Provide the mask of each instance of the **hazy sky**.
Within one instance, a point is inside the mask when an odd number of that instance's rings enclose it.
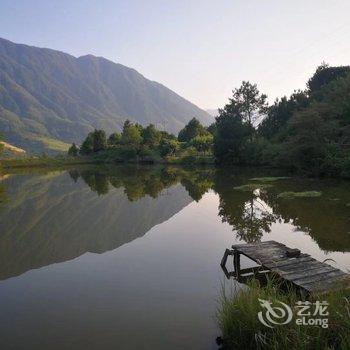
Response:
[[[149,0],[58,0],[0,0],[0,36],[16,42],[57,49],[78,56],[89,53],[107,58],[134,68],[148,78],[162,83],[203,108],[223,107],[232,91],[243,79],[257,83],[260,90],[268,94],[271,101],[298,88],[304,88],[306,80],[323,60],[332,65],[350,65],[350,0],[177,0],[173,1]]]

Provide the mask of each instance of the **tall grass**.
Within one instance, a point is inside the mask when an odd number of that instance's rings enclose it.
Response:
[[[259,302],[259,298],[271,301],[275,304],[280,301],[292,307],[302,298],[296,290],[289,288],[283,290],[276,280],[270,279],[265,287],[259,286],[258,282],[254,280],[248,283],[248,288],[241,290],[237,289],[233,295],[227,296],[224,291],[221,296],[218,312],[218,320],[222,333],[224,349],[242,349],[303,350],[350,349],[350,290],[340,290],[331,292],[326,295],[313,295],[308,301],[328,301],[329,305],[327,310],[329,314],[328,319],[329,325],[327,329],[320,326],[296,325],[294,316],[290,323],[269,328],[263,325],[258,318],[258,313],[263,310]]]

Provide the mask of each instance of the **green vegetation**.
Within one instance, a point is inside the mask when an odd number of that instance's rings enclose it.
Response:
[[[67,151],[69,148],[69,144],[66,143],[59,140],[47,137],[38,137],[37,140],[40,141],[44,145],[45,149],[53,151],[62,152],[67,152]]]
[[[350,67],[330,67],[324,64],[319,67],[308,82],[306,90],[293,93],[289,98],[285,97],[276,101],[273,105],[268,107],[266,103],[266,96],[259,93],[257,86],[244,81],[240,88],[234,90],[233,95],[228,104],[220,111],[216,121],[216,130],[214,134],[214,148],[216,159],[218,163],[266,165],[288,168],[301,173],[317,176],[350,176],[350,160],[349,156],[350,134],[349,124],[350,120]],[[262,120],[259,126],[253,123]]]
[[[267,182],[272,182],[282,180],[288,179],[291,177],[256,177],[258,178],[253,178],[249,179],[252,181]]]
[[[3,139],[3,135],[1,133],[0,136],[0,155],[1,155],[4,149],[4,144],[2,143]]]
[[[78,155],[79,151],[78,147],[75,144],[74,142],[68,150],[68,155],[74,157],[76,157]]]
[[[290,191],[286,192],[283,192],[281,193],[276,197],[281,198],[289,199],[298,198],[308,198],[319,197],[323,194],[321,192],[317,191],[313,191],[295,192]]]
[[[63,131],[71,129],[66,124],[57,126],[58,130],[52,129],[63,139],[79,141],[84,134],[85,138],[78,151],[76,146],[69,148],[67,144],[52,138],[47,131],[48,124],[41,130],[34,129],[31,138],[45,145],[44,149],[67,152],[72,157],[87,156],[91,161],[106,162],[157,162],[197,164],[244,165],[256,165],[286,168],[298,173],[313,176],[350,177],[350,98],[350,67],[332,67],[322,64],[307,83],[307,89],[296,91],[289,97],[282,97],[269,106],[267,102],[267,96],[259,91],[256,85],[243,81],[240,87],[233,90],[233,94],[224,108],[219,110],[219,115],[209,127],[204,127],[197,118],[191,119],[176,136],[165,131],[161,131],[152,124],[146,126],[126,120],[120,134],[120,120],[117,124],[108,122],[99,114],[92,118],[99,117],[98,128],[93,131],[85,124],[74,135]],[[277,179],[253,179],[261,183],[277,181]],[[6,110],[3,115],[10,118],[12,114]],[[108,137],[103,130],[113,131]],[[37,111],[39,119],[43,115]],[[26,137],[24,133],[20,138]]]
[[[1,167],[5,169],[14,168],[46,167],[51,168],[63,167],[69,165],[82,164],[95,163],[98,161],[84,157],[67,157],[61,156],[51,157],[44,155],[37,157],[23,157],[18,159],[14,158],[1,160]]]
[[[233,95],[229,102],[224,108],[219,110],[219,115],[216,119],[216,131],[214,139],[214,151],[216,159],[219,163],[246,163],[247,159],[253,160],[254,155],[257,151],[255,141],[255,132],[254,123],[265,114],[267,110],[266,95],[259,93],[256,85],[253,85],[248,82],[243,82],[241,87],[233,91]]]
[[[189,121],[189,123],[179,132],[178,136],[178,140],[181,142],[189,142],[197,137],[209,135],[209,133],[201,124],[196,118],[194,118]]]
[[[80,154],[100,162],[142,162],[153,163],[157,162],[211,164],[214,162],[212,155],[213,135],[196,119],[194,118],[180,131],[178,139],[173,135],[163,131],[158,130],[153,124],[144,127],[126,120],[121,134],[114,132],[107,138],[104,130],[95,130],[89,133],[79,149],[73,143],[68,152],[69,156],[76,157]]]
[[[234,295],[228,298],[223,292],[218,311],[218,321],[222,332],[225,349],[245,349],[304,350],[349,349],[350,341],[350,320],[349,316],[350,300],[350,290],[340,290],[321,295],[314,295],[309,301],[328,301],[329,305],[327,309],[329,313],[328,319],[329,327],[325,328],[318,326],[301,326],[292,321],[286,324],[268,328],[259,321],[258,314],[262,309],[258,299],[268,300],[277,305],[280,301],[292,307],[301,299],[297,292],[291,288],[283,292],[276,280],[270,279],[265,287],[261,287],[256,281],[252,280],[244,290],[236,290]]]
[[[238,186],[237,186],[233,188],[234,190],[247,191],[253,191],[257,189],[265,189],[273,186],[271,184],[257,183],[249,183],[249,184]]]

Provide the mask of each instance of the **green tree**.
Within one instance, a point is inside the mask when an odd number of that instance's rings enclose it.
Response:
[[[231,109],[232,105],[226,105],[224,110],[220,110],[220,114],[216,121],[217,127],[217,131],[214,140],[214,154],[218,163],[240,163],[244,160],[242,158],[244,146],[251,134],[250,128],[247,124],[243,123],[241,118],[238,113]]]
[[[159,146],[160,141],[162,137],[161,133],[157,130],[153,124],[151,124],[142,130],[143,143],[151,148],[155,148],[155,147]]]
[[[92,134],[93,144],[93,152],[98,152],[106,149],[107,147],[107,140],[105,131],[101,130],[96,130],[96,128]]]
[[[78,155],[79,151],[79,150],[75,143],[72,143],[72,144],[68,151],[68,155],[71,156],[76,157]]]
[[[243,122],[247,122],[252,128],[256,122],[264,116],[266,115],[268,108],[267,99],[267,95],[260,93],[258,89],[256,84],[252,84],[248,81],[243,81],[240,87],[233,90],[233,95],[230,100],[230,104],[234,105],[237,113],[241,118]]]
[[[161,141],[160,146],[160,153],[162,157],[173,155],[180,149],[180,145],[178,141],[173,139],[165,139]]]
[[[82,144],[80,148],[80,154],[84,155],[88,155],[92,153],[93,153],[93,136],[92,132],[90,132],[85,139]]]
[[[350,72],[350,67],[348,66],[330,67],[327,63],[322,63],[316,70],[315,74],[310,78],[307,84],[309,94],[315,94],[319,92],[327,85],[332,82],[338,79],[345,78]]]
[[[254,124],[259,119],[267,112],[267,96],[260,93],[255,84],[243,81],[241,86],[237,89],[233,90],[233,97],[229,99],[229,103],[224,108],[219,110],[219,115],[216,119],[216,130],[214,140],[214,153],[218,162],[223,162],[244,163],[248,161],[247,157],[250,147],[249,143],[253,143],[253,137],[255,133]]]
[[[284,97],[277,99],[271,107],[269,107],[268,113],[265,119],[259,124],[258,130],[258,134],[269,139],[275,138],[282,139],[285,137],[285,133],[283,133],[283,129],[291,118],[295,112],[299,111],[308,106],[309,100],[307,94],[303,91],[294,91],[290,98]]]
[[[206,128],[208,132],[214,136],[216,132],[216,122],[214,122],[211,124]]]
[[[190,145],[196,148],[197,151],[200,152],[206,153],[210,151],[212,149],[213,143],[213,137],[210,133],[209,135],[197,136],[191,140]]]
[[[113,133],[109,136],[108,141],[108,145],[111,146],[115,146],[119,144],[120,144],[121,140],[121,136],[120,133],[114,132],[116,133]]]
[[[121,137],[121,143],[127,145],[131,145],[137,147],[142,143],[143,139],[141,133],[141,129],[139,125],[135,125],[128,120],[124,122],[123,131]]]
[[[197,136],[201,136],[209,134],[208,133],[208,132],[200,122],[195,118],[194,118],[189,121],[189,123],[179,132],[178,136],[178,140],[181,142],[188,142]]]

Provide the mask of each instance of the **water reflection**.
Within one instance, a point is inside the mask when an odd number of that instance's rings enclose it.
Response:
[[[322,261],[326,257],[333,258],[345,270],[349,265],[349,254],[340,253],[350,250],[349,207],[350,190],[348,182],[316,181],[301,179],[287,179],[273,182],[271,187],[255,186],[242,191],[236,188],[253,182],[252,177],[279,175],[258,169],[231,169],[164,167],[119,167],[85,167],[56,172],[48,171],[10,176],[0,181],[0,251],[0,287],[1,312],[0,349],[34,349],[42,348],[59,349],[145,348],[150,349],[215,349],[214,340],[219,333],[215,320],[216,302],[224,276],[219,265],[223,250],[233,244],[246,241],[275,240],[300,249]],[[287,200],[277,197],[283,191],[302,191],[307,189],[322,191],[322,197]],[[249,263],[242,259],[242,267],[247,268]]]
[[[18,275],[28,270],[75,258],[87,252],[100,253],[114,249],[143,235],[156,225],[169,219],[194,200],[198,202],[207,191],[212,190],[219,196],[218,216],[232,227],[234,238],[246,242],[257,242],[269,231],[274,224],[291,223],[295,229],[309,234],[323,251],[350,252],[350,186],[348,182],[320,181],[301,179],[285,179],[274,182],[270,187],[238,191],[236,187],[252,182],[251,177],[266,175],[260,170],[239,170],[235,169],[217,170],[213,168],[186,169],[179,167],[127,167],[86,167],[64,171],[14,176],[4,179],[0,185],[0,279]],[[277,197],[279,193],[287,191],[301,191],[310,189],[322,191],[321,198],[303,198],[289,200]],[[193,231],[197,224],[193,221]]]
[[[32,269],[58,262],[69,260],[88,252],[100,253],[114,249],[143,235],[154,226],[167,220],[191,202],[191,198],[183,187],[171,176],[164,176],[161,170],[112,170],[90,168],[66,172],[50,173],[43,175],[13,176],[6,181],[6,192],[10,199],[0,211],[0,279],[5,279]]]

